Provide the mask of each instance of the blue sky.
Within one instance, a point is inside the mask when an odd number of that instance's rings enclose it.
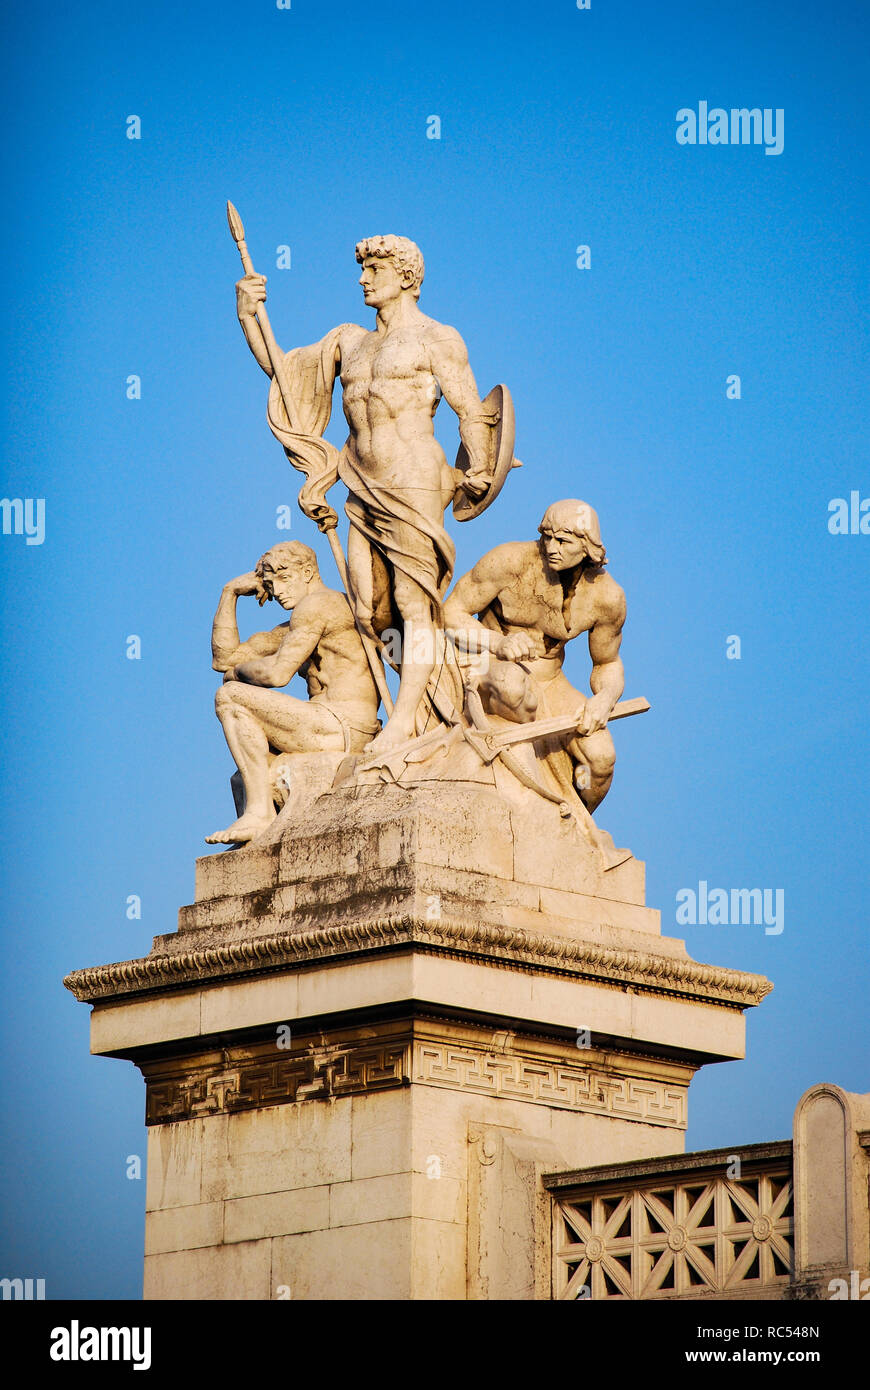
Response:
[[[139,1297],[145,1183],[126,1179],[126,1155],[145,1152],[143,1080],[131,1064],[88,1057],[88,1013],[60,985],[69,969],[144,954],[193,894],[193,863],[206,833],[229,820],[229,759],[214,715],[209,626],[221,585],[277,540],[276,506],[294,502],[299,483],[265,426],[265,384],[235,321],[233,285],[240,271],[223,212],[229,196],[242,212],[256,266],[269,276],[271,322],[284,347],[314,341],[340,321],[368,322],[352,248],[362,236],[394,231],[417,240],[427,260],[421,307],[463,333],[481,393],[503,380],[514,394],[521,470],[476,524],[453,528],[460,574],[496,542],[531,537],[548,501],[578,495],[598,509],[612,573],[627,591],[626,695],[646,695],[653,711],[616,727],[617,779],[598,821],[647,863],[648,901],[696,959],[769,974],[776,992],[748,1016],[748,1060],[707,1069],[692,1083],[688,1148],[788,1137],[799,1094],[822,1079],[866,1091],[868,737],[870,536],[828,534],[828,501],[870,491],[866,449],[866,5],[848,0],[711,4],[555,0],[422,6],[263,1],[59,7],[39,1],[6,16],[3,259],[6,303],[4,496],[46,498],[45,543],[2,535],[5,978],[3,1010],[3,1275],[46,1277],[48,1297]],[[785,929],[776,937],[757,927],[676,927],[675,894],[704,880],[712,886],[784,889]],[[677,145],[675,112],[702,102],[784,110],[785,149]],[[326,546],[294,507],[294,535],[316,545],[327,582],[336,582]],[[437,432],[453,458],[456,422],[443,406]],[[585,687],[589,659],[577,643],[566,668]],[[141,636],[142,660],[125,659],[127,635]],[[742,399],[726,400],[726,376],[740,374]],[[142,920],[125,918],[130,893],[142,896]],[[291,246],[292,269],[275,268],[277,246]],[[141,400],[126,399],[128,375],[141,376]],[[741,660],[725,659],[728,636],[741,637]],[[576,268],[577,245],[591,246],[591,269]],[[142,139],[125,138],[129,115],[141,117]],[[430,115],[441,117],[441,140],[425,138]],[[342,442],[340,409],[328,435]]]

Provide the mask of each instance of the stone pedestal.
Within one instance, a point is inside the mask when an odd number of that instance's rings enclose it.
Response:
[[[145,1075],[149,1132],[145,1298],[379,1299],[549,1298],[548,1214],[539,1173],[682,1152],[689,1081],[699,1065],[743,1056],[744,1011],[771,988],[765,979],[690,961],[682,942],[660,936],[659,914],[644,906],[643,866],[630,856],[611,869],[575,820],[533,796],[508,801],[492,789],[451,784],[341,788],[320,796],[301,813],[283,812],[268,843],[198,860],[195,903],[181,910],[178,932],[157,938],[148,958],[76,972],[67,982],[78,998],[92,1002],[92,1052],[133,1060]]]

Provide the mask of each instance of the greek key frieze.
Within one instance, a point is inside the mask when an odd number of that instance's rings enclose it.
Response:
[[[221,1113],[232,1113],[286,1103],[380,1090],[406,1084],[409,1043],[392,1042],[355,1049],[328,1048],[271,1059],[263,1057],[227,1067],[224,1063],[212,1071],[202,1068],[180,1077],[151,1076],[147,1079],[146,1124],[157,1124]]]
[[[570,1063],[533,1058],[517,1054],[492,1055],[467,1047],[427,1041],[415,1043],[412,1076],[414,1082],[463,1089],[499,1097],[650,1122],[677,1128],[686,1127],[686,1090],[682,1087],[653,1080],[614,1075]]]

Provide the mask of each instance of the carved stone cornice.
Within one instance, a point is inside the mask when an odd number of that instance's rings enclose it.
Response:
[[[412,947],[441,954],[456,954],[506,968],[526,967],[659,994],[663,993],[741,1009],[758,1004],[774,987],[765,977],[658,953],[616,949],[559,936],[455,918],[430,921],[411,914],[342,924],[315,930],[271,935],[211,945],[198,950],[158,953],[142,958],[78,970],[65,977],[64,984],[79,1001],[93,1003],[172,989],[180,989],[233,977],[280,971],[314,961]]]

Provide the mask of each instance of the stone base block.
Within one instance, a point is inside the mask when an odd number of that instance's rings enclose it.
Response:
[[[196,902],[181,911],[177,933],[158,936],[149,957],[76,972],[66,984],[92,1006],[92,1051],[133,1060],[145,1075],[149,1147],[145,1287],[147,1298],[437,1299],[550,1297],[549,1219],[543,1220],[541,1173],[682,1152],[689,1080],[702,1063],[743,1056],[745,1011],[771,988],[764,979],[690,960],[683,942],[659,936],[659,916],[644,905],[643,866],[630,857],[607,869],[599,846],[547,802],[531,813],[484,787],[341,787],[315,799],[302,817],[282,812],[280,837],[198,861]]]

